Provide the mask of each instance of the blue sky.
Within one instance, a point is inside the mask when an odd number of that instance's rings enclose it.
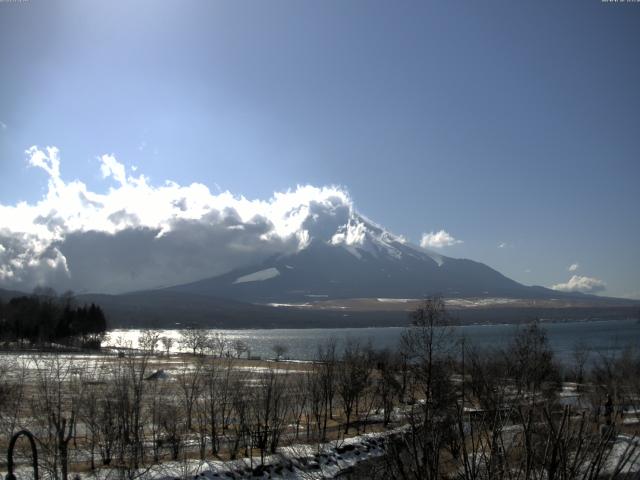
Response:
[[[100,155],[112,154],[128,168],[135,166],[157,186],[170,179],[178,184],[204,183],[213,194],[223,190],[252,199],[265,199],[299,185],[338,185],[346,189],[358,210],[395,233],[419,244],[423,234],[443,230],[463,242],[439,249],[443,254],[482,261],[520,282],[549,286],[567,281],[574,274],[606,282],[604,294],[640,297],[640,23],[640,3],[603,3],[598,0],[517,2],[241,1],[32,1],[0,4],[0,205],[35,204],[47,190],[47,175],[27,165],[24,151],[33,145],[58,147],[63,180],[81,179],[92,192],[107,192],[111,181],[102,176]]]

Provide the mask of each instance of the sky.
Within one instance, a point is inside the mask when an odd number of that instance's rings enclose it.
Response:
[[[44,282],[109,291],[187,280],[217,273],[268,254],[305,245],[301,214],[320,205],[329,217],[338,203],[365,215],[398,236],[450,256],[480,260],[521,283],[640,299],[640,3],[581,1],[286,1],[156,1],[31,0],[0,3],[0,287],[29,287]],[[144,265],[163,265],[143,273],[131,270],[132,255]],[[121,239],[135,235],[135,249]]]

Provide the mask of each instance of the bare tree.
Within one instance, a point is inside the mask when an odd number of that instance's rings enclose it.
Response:
[[[145,351],[151,353],[149,354],[154,354],[158,344],[160,340],[160,336],[159,332],[152,330],[144,330],[140,335],[138,339],[138,343],[140,348]]]
[[[181,427],[182,423],[181,413],[183,412],[178,403],[172,400],[164,401],[160,406],[159,415],[159,424],[162,430],[162,444],[168,444],[170,449],[171,459],[175,461],[179,458],[180,452],[183,447],[183,431]]]
[[[208,405],[206,401],[206,394],[204,393],[205,383],[204,374],[200,381],[199,388],[200,392],[197,398],[196,397],[194,408],[196,422],[195,429],[197,436],[200,459],[204,461],[206,459],[207,447],[207,443],[209,439],[209,414]]]
[[[333,418],[333,404],[336,394],[338,377],[337,376],[338,365],[337,352],[337,339],[331,338],[325,343],[318,346],[317,361],[318,368],[316,370],[320,387],[322,392],[323,400],[325,404],[322,410],[323,414],[322,425],[322,440],[326,440],[326,435],[328,420]]]
[[[346,418],[344,434],[348,434],[354,409],[357,415],[359,399],[367,386],[370,374],[369,359],[366,351],[357,341],[353,340],[347,342],[341,361],[338,365],[337,380],[337,391],[342,401],[343,410]]]
[[[575,380],[579,386],[583,383],[585,374],[585,367],[591,354],[591,347],[583,341],[579,341],[574,344],[571,352],[571,356],[573,361],[573,371]]]
[[[25,360],[15,360],[5,359],[0,366],[0,424],[3,432],[8,439],[13,435],[18,428],[20,419],[24,417],[23,407],[26,387],[28,369],[25,364]]]
[[[618,406],[614,416],[624,415],[623,405],[637,405],[637,399],[640,393],[640,351],[637,346],[630,345],[620,351],[601,352],[594,362],[590,375],[592,387],[590,392],[592,401],[598,409],[604,402],[604,398],[611,397],[612,406]]]
[[[308,405],[306,409],[307,423],[307,441],[310,437],[311,418],[314,421],[316,434],[323,442],[326,438],[327,419],[328,417],[327,411],[328,403],[326,399],[326,393],[324,388],[325,384],[322,378],[321,366],[317,364],[313,368],[305,373],[305,387],[308,397]]]
[[[540,326],[539,322],[533,322],[518,329],[510,345],[508,354],[511,360],[515,364],[514,377],[518,393],[525,393],[531,402],[535,402],[536,394],[546,387],[544,393],[552,395],[559,384],[559,372],[554,360],[553,352],[550,348],[545,330]]]
[[[80,373],[82,381],[84,393],[84,401],[81,403],[78,417],[84,429],[90,460],[90,467],[92,471],[96,469],[95,460],[96,452],[100,447],[101,443],[108,443],[109,439],[103,439],[101,434],[105,426],[101,423],[104,419],[100,416],[101,410],[101,405],[108,394],[106,370],[107,370],[105,362],[101,362],[92,367],[89,365]],[[107,449],[109,445],[104,445]]]
[[[80,386],[79,373],[83,367],[73,365],[71,361],[59,355],[48,355],[34,358],[34,362],[36,373],[36,383],[39,394],[32,397],[32,413],[33,417],[42,421],[47,437],[46,443],[41,443],[49,459],[52,473],[55,479],[67,480],[68,476],[69,452],[69,442],[74,438],[78,412],[80,407],[83,390]]]
[[[249,352],[249,348],[246,342],[243,341],[238,339],[239,340],[234,341],[233,344],[233,348],[236,353],[236,358],[240,358],[243,353]]]
[[[377,364],[378,375],[375,388],[375,394],[379,400],[379,405],[383,412],[383,424],[385,427],[389,425],[396,400],[400,398],[401,390],[401,385],[397,378],[397,373],[400,364],[391,352],[385,350],[379,353]]]
[[[225,335],[220,332],[217,332],[208,334],[206,341],[207,349],[215,356],[221,358],[227,353],[230,347],[229,343]]]
[[[192,350],[194,356],[201,352],[201,355],[210,344],[210,339],[206,331],[207,330],[193,329],[185,329],[180,331],[180,336],[179,343],[182,349]]]
[[[453,423],[450,415],[456,406],[449,368],[449,357],[453,347],[451,331],[448,327],[448,317],[443,299],[438,296],[426,300],[412,315],[412,325],[402,337],[402,347],[410,374],[410,384],[407,388],[411,397],[419,395],[421,402],[412,401],[406,416],[409,430],[399,441],[391,444],[391,453],[389,457],[393,462],[394,474],[402,476],[416,476],[423,479],[438,479],[441,474],[441,454],[453,430]]]
[[[166,355],[169,356],[170,352],[171,349],[174,343],[174,339],[172,337],[164,336],[160,338],[160,340],[163,346]]]
[[[230,378],[231,382],[231,402],[233,410],[233,421],[229,423],[229,427],[227,431],[231,434],[228,443],[229,454],[231,459],[235,459],[241,448],[245,448],[245,455],[250,444],[251,430],[251,414],[249,398],[250,393],[246,383],[246,379],[245,375],[235,375]]]
[[[98,416],[99,438],[98,443],[102,464],[106,466],[111,465],[116,450],[116,446],[119,438],[118,415],[118,402],[110,395],[106,395],[98,405]]]
[[[220,438],[225,432],[229,424],[232,411],[233,388],[237,385],[233,380],[233,365],[231,359],[227,359],[221,365],[215,362],[211,362],[206,365],[202,372],[203,380],[203,398],[206,409],[209,434],[211,441],[211,451],[214,455],[218,454],[220,446]]]
[[[281,360],[284,355],[288,352],[288,347],[283,344],[277,343],[272,346],[272,349],[276,357],[275,356],[276,361],[277,361]]]
[[[170,398],[175,397],[175,393],[159,375],[150,380],[147,376],[147,387],[146,404],[148,424],[148,430],[151,442],[153,459],[154,463],[158,463],[160,459],[161,447],[165,441],[163,434],[164,430],[162,426],[163,414],[166,412],[163,406],[167,397]]]
[[[193,408],[195,403],[200,393],[201,387],[201,374],[203,367],[203,360],[197,359],[194,364],[185,359],[177,376],[177,381],[181,397],[181,405],[184,413],[185,421],[185,428],[188,433],[192,428]]]
[[[144,433],[145,417],[144,398],[149,359],[149,353],[141,355],[125,355],[117,359],[112,372],[113,381],[112,392],[114,399],[116,431],[118,432],[117,441],[115,445],[119,467],[123,475],[130,479],[136,476],[138,470],[143,463],[144,451]]]
[[[288,374],[270,369],[260,376],[258,387],[251,390],[253,394],[252,401],[252,426],[253,430],[263,437],[260,443],[262,445],[261,449],[264,450],[268,447],[271,453],[275,453],[277,447],[284,427],[286,418],[288,411],[288,402],[285,393]]]
[[[292,376],[288,390],[290,399],[289,406],[295,425],[295,435],[296,441],[299,437],[299,434],[302,418],[307,408],[309,393],[307,389],[307,380],[304,374],[296,374]]]

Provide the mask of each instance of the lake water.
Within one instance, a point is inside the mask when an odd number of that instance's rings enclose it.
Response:
[[[370,342],[377,349],[387,348],[392,349],[397,348],[401,335],[407,330],[401,326],[382,328],[303,329],[210,330],[214,333],[221,333],[228,341],[242,340],[250,347],[251,355],[266,358],[274,358],[273,345],[280,344],[287,348],[286,357],[298,360],[312,360],[317,352],[317,346],[331,339],[337,339],[340,345],[353,338],[365,343]],[[570,359],[573,347],[579,342],[588,345],[596,355],[602,353],[615,353],[630,345],[640,346],[640,323],[634,319],[623,320],[543,323],[551,346],[560,360],[566,361]],[[464,337],[466,342],[472,343],[480,347],[505,346],[512,338],[517,327],[513,325],[469,325],[456,327],[450,332],[456,339]],[[112,345],[124,342],[137,348],[137,339],[141,330],[111,330],[107,344]],[[177,340],[181,337],[178,330],[158,330],[161,335],[171,337],[176,340],[172,350],[178,350]]]

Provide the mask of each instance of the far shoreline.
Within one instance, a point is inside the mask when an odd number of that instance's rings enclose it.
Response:
[[[292,327],[288,326],[268,326],[244,327],[212,326],[193,325],[175,326],[150,326],[146,327],[138,326],[120,326],[108,329],[107,334],[114,331],[153,330],[178,331],[187,329],[206,330],[235,331],[283,330],[335,330],[358,329],[364,330],[369,329],[397,329],[410,328],[412,324],[408,321],[406,325],[365,325],[361,326],[353,325],[307,326]],[[640,319],[631,317],[615,318],[549,319],[537,319],[525,320],[517,322],[484,322],[462,323],[452,322],[445,325],[450,327],[491,326],[503,326],[510,325],[515,326],[524,325],[535,322],[543,324],[558,324],[603,322],[634,321],[640,323]]]

